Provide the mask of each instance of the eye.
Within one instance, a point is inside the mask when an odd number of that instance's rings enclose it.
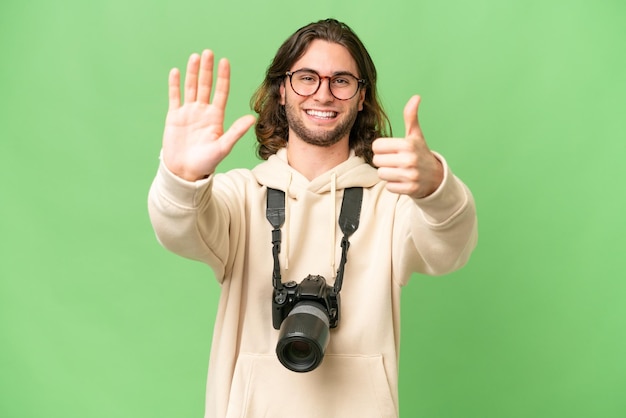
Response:
[[[313,73],[307,72],[297,73],[297,80],[300,82],[309,84],[313,84],[317,83],[318,79],[317,75]]]
[[[355,82],[349,77],[343,76],[337,76],[339,77],[334,77],[332,80],[332,84],[338,87],[345,87],[349,86]]]

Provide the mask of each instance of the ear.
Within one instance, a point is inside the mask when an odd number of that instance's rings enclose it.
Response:
[[[362,88],[359,92],[358,111],[362,111],[363,110],[363,106],[365,99],[366,92],[366,88]]]
[[[285,93],[286,93],[285,89],[285,85],[284,81],[282,82],[281,83],[279,89],[280,95],[280,99],[279,104],[281,105],[285,105]]]

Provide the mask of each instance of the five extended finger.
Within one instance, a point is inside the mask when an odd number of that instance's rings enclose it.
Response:
[[[229,93],[230,83],[230,65],[227,59],[224,58],[219,61],[218,66],[217,80],[213,100],[213,104],[219,108],[225,109]]]
[[[175,68],[170,71],[168,80],[169,108],[171,110],[176,109],[180,107],[180,74],[179,69]]]
[[[197,97],[198,83],[198,75],[200,63],[200,59],[199,54],[195,53],[190,56],[187,64],[187,68],[185,78],[184,95],[184,99],[185,103],[195,102]]]
[[[249,129],[255,122],[256,118],[251,115],[246,115],[236,120],[220,139],[226,151],[229,152],[233,148],[236,143]]]
[[[213,75],[214,55],[212,51],[208,50],[204,50],[200,59],[200,65],[198,82],[197,101],[203,104],[208,104],[210,100],[210,97],[213,80]]]

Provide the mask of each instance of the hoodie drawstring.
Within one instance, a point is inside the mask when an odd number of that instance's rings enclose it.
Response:
[[[330,189],[331,199],[330,198],[331,205],[330,228],[329,228],[331,236],[330,237],[330,243],[329,247],[330,251],[330,259],[331,273],[334,279],[336,274],[335,269],[335,242],[337,221],[336,206],[336,180],[337,176],[335,171],[331,175],[330,181],[331,185]]]
[[[289,205],[290,198],[290,194],[289,192],[292,180],[292,174],[288,173],[286,185],[285,190],[285,197],[286,195],[285,204],[285,240],[284,238],[285,244],[285,260],[284,267],[287,271],[289,267],[289,252],[290,244],[289,246],[290,232],[290,203]]]
[[[337,192],[337,175],[334,171],[330,177],[330,204],[331,204],[329,221],[330,223],[329,231],[330,235],[329,239],[330,243],[329,248],[329,263],[331,267],[331,272],[333,279],[336,277],[335,242],[336,239],[337,219],[336,196]],[[292,181],[292,177],[291,173],[287,176],[285,190],[286,197],[285,202],[285,221],[284,226],[285,230],[284,237],[284,269],[289,270],[290,226],[290,189]]]

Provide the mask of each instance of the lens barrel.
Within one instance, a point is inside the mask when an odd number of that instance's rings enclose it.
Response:
[[[329,339],[329,317],[324,306],[319,303],[310,301],[301,301],[295,306],[284,320],[281,326],[276,351],[279,361],[288,369],[297,372],[307,372],[316,368],[322,361]]]

